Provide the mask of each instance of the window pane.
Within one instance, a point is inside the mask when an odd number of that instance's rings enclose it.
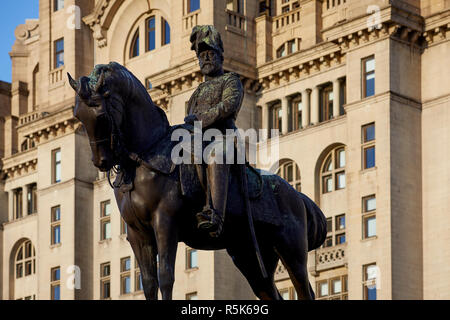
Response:
[[[23,275],[23,264],[21,263],[19,264],[17,264],[16,267],[16,278],[21,278]]]
[[[108,221],[103,224],[103,229],[104,239],[110,239],[111,237],[111,225],[110,221]]]
[[[332,286],[333,294],[338,294],[342,292],[342,284],[340,279],[335,279],[337,280],[332,280]]]
[[[288,182],[292,182],[294,180],[293,175],[293,164],[290,164],[286,166],[286,178]]]
[[[52,287],[52,299],[55,300],[60,300],[60,286],[58,285]]]
[[[131,292],[131,277],[129,276],[124,276],[122,280],[122,289],[123,289],[122,293],[125,294],[126,294]]]
[[[341,235],[337,235],[336,238],[336,245],[345,243],[345,234],[339,234]]]
[[[371,237],[376,236],[376,217],[374,216],[366,219],[366,223],[367,237]]]
[[[110,282],[108,281],[106,281],[102,283],[102,298],[105,299],[110,297]]]
[[[190,268],[193,268],[198,267],[198,254],[197,250],[190,250],[189,255],[190,253]]]
[[[365,169],[374,167],[375,165],[375,147],[372,147],[364,149],[365,157]]]
[[[290,296],[289,298],[289,290],[287,289],[283,290],[280,290],[280,295],[282,296],[283,300],[289,300]]]
[[[326,178],[326,192],[331,192],[333,187],[332,186],[333,182],[331,176],[327,177]]]
[[[54,240],[53,244],[57,244],[60,243],[60,227],[59,225],[54,227],[54,233],[53,231]]]
[[[366,87],[365,97],[369,97],[374,95],[375,93],[375,74],[373,73],[366,75],[366,83],[365,87]]]
[[[328,283],[326,282],[324,282],[319,284],[319,293],[321,297],[329,295],[328,294]]]
[[[170,26],[168,22],[164,20],[164,40],[163,44],[166,45],[164,44],[169,44],[170,42]]]
[[[337,174],[336,173],[337,183],[337,189],[341,189],[345,188],[346,184],[346,177],[344,172],[342,172]]]
[[[60,280],[60,270],[61,269],[57,268],[53,270],[53,277],[52,281],[56,281]]]
[[[340,168],[344,168],[346,164],[345,151],[346,150],[342,149],[338,151],[337,159],[338,159],[337,163],[337,167]]]
[[[188,0],[189,2],[189,12],[192,12],[197,10],[200,9],[200,0]]]
[[[330,237],[327,237],[323,246],[324,247],[329,247],[333,246],[332,239],[331,235]]]
[[[64,6],[64,0],[54,0],[54,11],[56,11],[61,10]]]
[[[148,20],[148,46],[147,50],[150,51],[155,49],[156,38],[155,35],[155,19],[156,18],[152,17]]]
[[[102,277],[109,276],[110,274],[110,264],[106,264],[102,266]]]
[[[373,124],[364,127],[364,142],[366,142],[370,141],[375,140],[375,125]]]
[[[55,181],[56,183],[61,182],[61,163],[56,163],[55,166]]]
[[[332,218],[327,218],[327,232],[332,232]]]
[[[336,217],[336,230],[341,230],[345,229],[345,216],[343,215]]]
[[[367,300],[376,300],[376,295],[377,297],[376,291],[376,287],[370,288],[366,287]]]
[[[371,58],[365,61],[365,71],[368,72],[375,71],[375,59],[373,58]]]
[[[376,208],[376,198],[374,197],[370,197],[372,198],[367,198],[365,201],[365,210],[366,212],[375,210]]]

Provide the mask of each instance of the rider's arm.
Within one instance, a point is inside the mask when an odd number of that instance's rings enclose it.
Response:
[[[203,127],[207,127],[211,125],[215,122],[220,120],[225,119],[238,113],[241,106],[243,95],[243,87],[241,81],[237,75],[233,75],[228,78],[225,83],[223,89],[221,102],[209,108],[208,111],[197,115],[197,118],[203,122],[202,125]]]

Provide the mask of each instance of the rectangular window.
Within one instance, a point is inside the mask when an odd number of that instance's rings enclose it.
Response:
[[[363,202],[362,209],[363,209],[362,216],[362,221],[363,239],[374,237],[376,236],[376,199],[375,195],[371,195],[363,198]]]
[[[109,262],[100,265],[100,299],[107,299],[111,298],[111,282],[110,278],[111,274],[111,266]]]
[[[288,123],[288,130],[289,132],[301,129],[302,127],[302,113],[303,109],[301,97],[300,96],[293,99],[289,109],[289,117],[290,121]]]
[[[326,121],[332,118],[333,114],[333,100],[334,98],[333,87],[332,85],[328,85],[322,89],[321,99],[320,112],[320,122],[325,121]]]
[[[291,54],[297,51],[296,39],[295,41],[295,39],[293,40],[288,41],[288,54]]]
[[[283,299],[284,300],[288,300],[290,299],[289,288],[287,288],[279,290],[279,292],[281,296]]]
[[[37,212],[37,186],[36,184],[32,184],[28,186],[27,191],[27,214],[29,215]]]
[[[126,235],[128,234],[128,230],[126,229],[128,229],[127,224],[123,219],[122,217],[121,220],[121,228],[120,226],[121,231],[121,235]]]
[[[187,4],[188,12],[189,13],[196,11],[200,9],[200,0],[187,0]]]
[[[190,269],[197,268],[198,266],[198,254],[197,250],[189,248],[187,248],[186,251],[186,269]]]
[[[155,49],[156,47],[156,34],[155,21],[155,17],[153,16],[149,18],[148,18],[146,22],[146,51],[151,51]]]
[[[347,275],[341,276],[317,282],[317,288],[316,288],[318,295],[319,300],[348,300],[347,292],[348,294],[347,283]]]
[[[329,292],[328,287],[328,281],[320,281],[322,282],[318,282],[318,289],[319,297],[323,297],[328,296]]]
[[[374,56],[372,56],[362,60],[362,64],[363,84],[362,88],[363,98],[373,96],[375,93],[375,61]]]
[[[51,245],[57,244],[61,243],[61,226],[60,222],[61,218],[61,211],[60,206],[56,206],[56,207],[51,208]]]
[[[198,300],[198,297],[197,292],[192,292],[194,293],[190,293],[186,294],[186,300]]]
[[[109,200],[107,201],[101,202],[100,206],[101,212],[100,218],[101,232],[101,240],[111,239],[111,217],[110,219],[111,211],[111,205]]]
[[[340,231],[345,229],[345,215],[338,215],[340,216],[336,216],[335,221],[336,221],[335,225],[336,227],[336,231]]]
[[[143,291],[142,276],[142,274],[141,274],[137,259],[135,259],[135,290],[136,292]]]
[[[377,300],[377,293],[376,282],[378,274],[378,268],[375,263],[371,264],[365,265],[363,267],[363,299],[366,300]]]
[[[363,169],[367,169],[370,168],[375,167],[375,125],[373,122],[372,124],[364,125],[362,128],[362,151]]]
[[[289,12],[289,8],[290,10],[289,6],[286,6],[282,7],[282,12],[283,14]]]
[[[60,10],[64,8],[64,0],[54,0],[54,10],[55,12]]]
[[[57,183],[61,182],[61,149],[57,149],[52,151],[52,183]]]
[[[278,129],[281,133],[282,129],[282,109],[280,104],[276,104],[270,108],[270,129]]]
[[[23,193],[22,188],[18,188],[13,191],[13,205],[14,219],[19,219],[23,217]]]
[[[60,267],[56,267],[51,269],[51,300],[59,300],[61,299],[60,292]]]
[[[163,18],[161,18],[161,44],[162,46],[166,45],[170,43],[170,26],[168,22]]]
[[[54,68],[56,69],[61,67],[64,66],[64,38],[57,40],[54,43]]]
[[[121,273],[120,275],[121,279],[121,289],[120,291],[122,295],[131,293],[131,276],[130,272],[131,268],[131,262],[130,257],[126,257],[121,259],[121,263],[120,267]]]

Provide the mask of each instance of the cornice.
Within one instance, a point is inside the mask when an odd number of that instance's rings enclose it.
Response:
[[[74,107],[72,106],[51,114],[42,114],[40,115],[32,121],[18,126],[18,132],[22,132],[24,137],[33,140],[37,144],[39,144],[56,138],[69,133],[75,132],[80,125],[79,121],[73,116],[73,111]]]
[[[10,179],[31,173],[35,172],[37,168],[38,157],[37,156],[37,149],[33,148],[25,152],[17,153],[7,158],[5,158],[1,161],[3,162],[2,173],[6,175],[6,179]]]

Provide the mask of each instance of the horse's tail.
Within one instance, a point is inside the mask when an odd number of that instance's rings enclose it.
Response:
[[[303,201],[306,211],[307,222],[308,244],[308,251],[313,250],[321,246],[324,242],[326,238],[327,232],[327,225],[326,218],[320,208],[308,197],[302,193],[298,193]]]

